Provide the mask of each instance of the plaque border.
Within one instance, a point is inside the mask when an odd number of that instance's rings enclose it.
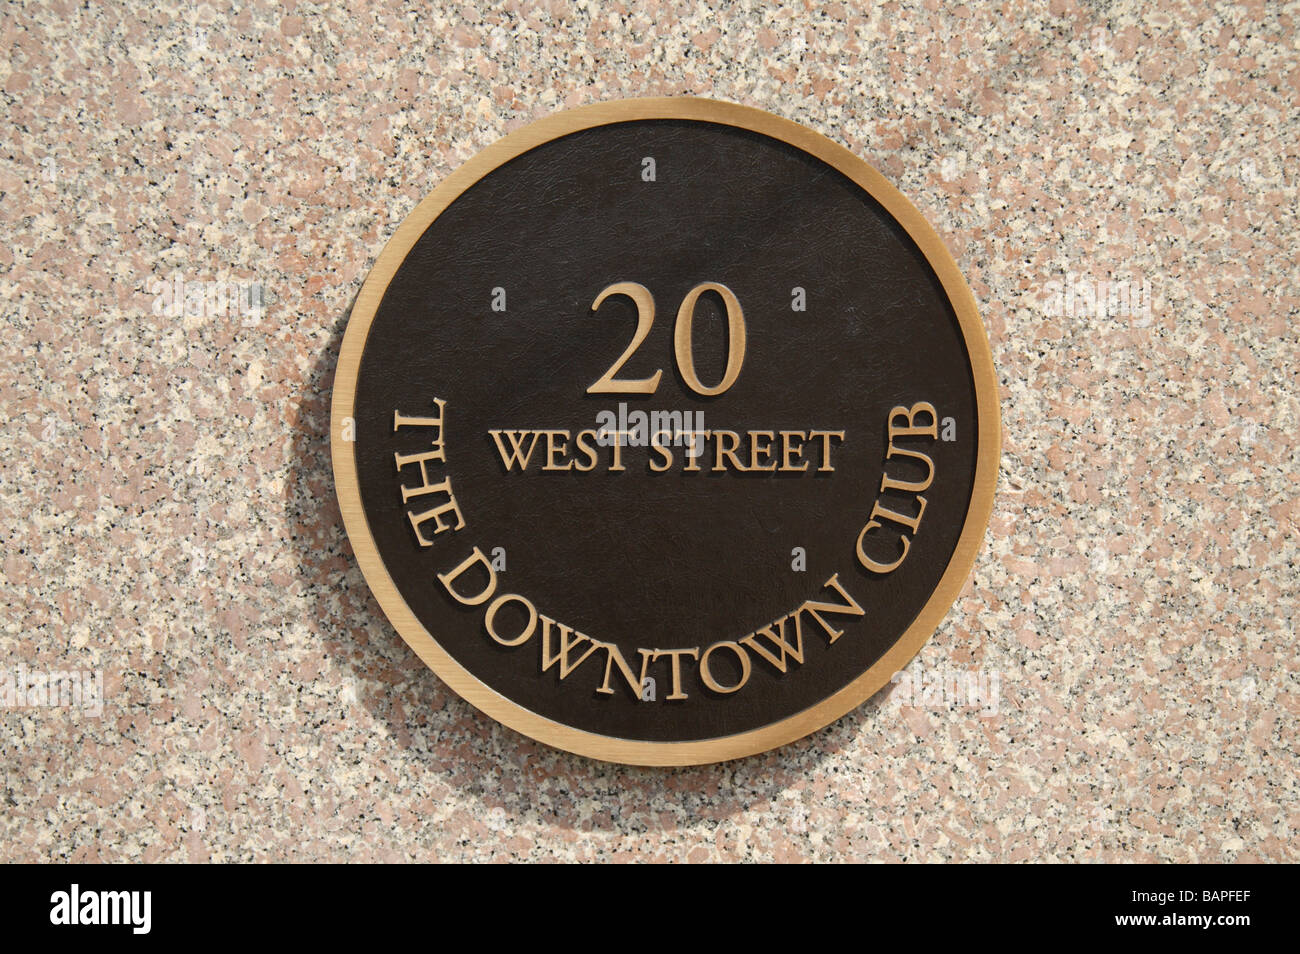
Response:
[[[1001,443],[1000,410],[989,342],[972,294],[942,240],[911,202],[866,161],[814,130],[760,109],[722,101],[690,97],[656,97],[600,102],[553,114],[524,126],[485,148],[450,174],[401,223],[376,260],[354,302],[342,343],[332,391],[330,443],[335,486],[346,532],[365,579],[389,621],[422,661],[462,698],[493,719],[537,741],[595,759],[632,765],[673,766],[705,764],[749,756],[790,743],[829,725],[873,696],[917,653],[947,615],[972,570],[991,516]],[[422,234],[453,201],[496,168],[542,144],[592,127],[641,120],[691,120],[736,127],[784,142],[830,165],[868,192],[909,233],[941,283],[959,321],[974,377],[979,438],[972,494],[958,543],[940,581],[911,625],[880,659],[850,684],[816,704],[782,720],[740,734],[689,741],[659,742],[625,739],[578,729],[533,713],[487,686],[445,651],[412,612],[383,565],[361,503],[354,445],[339,438],[342,420],[353,417],[359,367],[371,324],[390,282]]]

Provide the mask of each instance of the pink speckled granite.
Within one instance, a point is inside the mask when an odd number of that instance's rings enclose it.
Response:
[[[909,3],[760,5],[718,14],[693,3],[466,5],[411,15],[388,5],[46,3],[9,6],[0,20],[4,142],[0,155],[3,435],[0,439],[1,665],[104,671],[103,716],[65,708],[0,709],[0,860],[481,859],[1298,860],[1297,667],[1297,368],[1300,28],[1296,3]],[[912,666],[1001,673],[999,711],[903,707],[883,695],[809,740],[743,762],[684,770],[626,769],[561,754],[499,727],[448,692],[386,623],[352,559],[335,505],[326,437],[332,371],[348,307],[385,239],[421,197],[465,159],[519,125],[557,109],[606,98],[700,94],[765,108],[825,132],[873,163],[910,197],[943,235],[981,303],[1001,384],[1005,430],[1002,481],[989,537],[961,599]],[[185,282],[246,281],[266,286],[265,315],[158,315],[152,284],[179,272]],[[1049,282],[1149,282],[1150,314],[1053,316]]]

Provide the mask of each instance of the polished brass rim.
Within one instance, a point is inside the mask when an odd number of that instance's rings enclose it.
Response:
[[[344,336],[334,384],[331,415],[331,452],[337,494],[348,536],[366,580],[391,623],[422,660],[459,695],[496,720],[540,742],[597,759],[640,765],[694,765],[748,756],[791,742],[831,723],[872,696],[917,653],[951,608],[974,564],[992,509],[1000,449],[1000,415],[990,349],[972,294],[943,243],[916,208],[872,166],[824,136],[788,120],[754,108],[706,99],[672,97],[636,99],[594,104],[543,118],[491,145],[456,170],[413,210],[384,248],[359,293]],[[451,657],[418,620],[396,588],[379,555],[361,504],[353,444],[341,440],[342,421],[352,418],[359,367],[371,324],[389,283],[420,236],[453,201],[496,168],[539,145],[588,128],[620,122],[662,119],[693,120],[743,128],[786,143],[825,162],[861,186],[895,218],[919,247],[942,284],[958,318],[973,371],[978,418],[979,442],[972,495],[958,544],[939,583],[913,623],[883,657],[849,685],[815,705],[771,725],[734,735],[686,742],[655,742],[623,739],[580,730],[540,716],[491,689]]]

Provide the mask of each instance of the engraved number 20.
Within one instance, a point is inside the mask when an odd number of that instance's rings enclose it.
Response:
[[[736,382],[743,363],[746,344],[744,317],[739,301],[731,290],[721,283],[707,282],[696,286],[689,291],[679,307],[674,332],[674,352],[678,369],[687,386],[700,395],[715,396],[724,393]],[[587,389],[587,393],[632,393],[651,394],[656,391],[662,375],[662,369],[644,379],[619,379],[614,376],[631,357],[649,334],[654,318],[655,305],[650,290],[635,282],[620,282],[609,286],[599,293],[591,307],[595,312],[608,297],[622,295],[632,300],[638,310],[638,324],[631,343],[605,374]],[[700,295],[707,291],[714,291],[720,295],[726,308],[729,346],[726,367],[721,381],[713,387],[704,386],[696,373],[693,351],[693,325],[695,308]]]

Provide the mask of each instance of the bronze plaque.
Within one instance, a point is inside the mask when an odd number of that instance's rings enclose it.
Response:
[[[382,252],[352,308],[333,391],[332,446],[337,490],[349,536],[370,587],[400,635],[446,683],[485,713],[539,741],[597,758],[637,764],[692,764],[744,756],[792,741],[836,719],[882,688],[939,625],[971,569],[991,509],[999,447],[998,409],[989,346],[971,294],[938,237],[910,203],[865,162],[817,133],[759,110],[707,100],[669,98],[606,103],[557,114],[507,136],[456,171],[415,209]]]

